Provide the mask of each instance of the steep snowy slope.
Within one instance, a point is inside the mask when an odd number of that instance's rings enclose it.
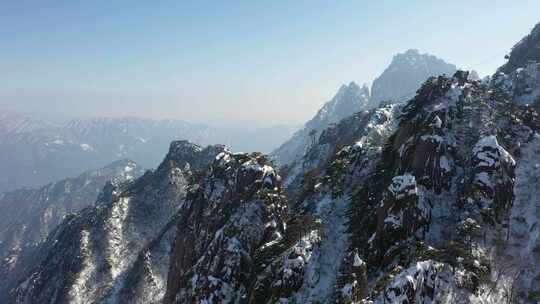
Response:
[[[372,85],[371,92],[370,106],[375,107],[385,101],[398,101],[403,102],[412,97],[416,91],[427,78],[444,74],[449,75],[453,75],[457,69],[453,64],[450,64],[432,55],[426,54],[422,54],[417,50],[411,49],[403,53],[395,55],[390,64],[379,77],[374,80]]]
[[[498,70],[503,73],[509,74],[519,69],[524,67],[528,64],[534,62],[540,62],[540,23],[533,28],[530,34],[525,37],[518,43],[513,47],[507,62]]]
[[[321,132],[330,125],[339,121],[344,118],[365,108],[369,100],[369,90],[366,86],[360,87],[352,81],[349,85],[343,85],[334,97],[323,106],[311,120],[306,123],[302,129],[298,131],[287,141],[271,153],[271,158],[275,160],[280,166],[289,165],[301,158],[309,147],[317,139]]]
[[[466,73],[458,73],[452,78],[441,77],[429,80],[414,99],[406,106],[398,129],[389,141],[373,174],[354,196],[352,202],[350,229],[353,241],[351,247],[366,264],[367,283],[362,286],[350,279],[347,283],[358,287],[359,291],[367,288],[372,299],[378,301],[426,301],[481,302],[490,297],[493,304],[506,299],[509,295],[495,295],[487,291],[500,282],[493,275],[497,270],[499,260],[489,255],[498,245],[495,240],[489,240],[490,235],[499,237],[505,234],[513,201],[513,188],[515,184],[515,167],[520,145],[528,143],[534,136],[538,120],[534,110],[513,104],[504,92],[474,81],[468,81]],[[527,291],[532,286],[523,286],[519,291]],[[361,296],[352,292],[352,298]],[[500,245],[505,246],[503,238]]]
[[[198,172],[203,171],[216,155],[225,149],[221,146],[210,146],[204,149],[188,142],[183,141],[172,143],[166,158],[155,172],[148,172],[139,179],[123,184],[110,184],[105,187],[96,204],[68,218],[54,231],[39,249],[41,258],[27,272],[26,278],[11,293],[11,301],[19,303],[118,303],[158,303],[163,295],[169,251],[160,242],[167,237],[176,213],[183,204],[189,182],[198,178]],[[131,294],[146,294],[147,298],[132,299]],[[138,290],[150,285],[152,289]]]
[[[529,62],[526,66],[508,74],[496,74],[490,82],[481,83],[465,72],[458,72],[452,77],[430,78],[404,107],[394,106],[398,114],[388,115],[390,124],[368,124],[384,132],[378,132],[380,140],[369,140],[370,134],[358,132],[354,121],[361,117],[360,113],[341,122],[351,127],[353,136],[338,127],[329,128],[303,157],[301,168],[294,173],[289,192],[295,194],[291,219],[287,223],[284,240],[265,255],[264,265],[250,298],[251,303],[297,303],[301,302],[344,303],[371,301],[378,303],[535,303],[540,300],[540,274],[539,201],[534,194],[540,183],[537,176],[539,157],[538,144],[540,119],[535,109],[527,105],[538,88],[537,63]],[[328,142],[324,134],[337,134],[338,140]],[[527,90],[517,89],[527,83]]]
[[[67,179],[47,185],[39,189],[22,189],[0,195],[0,294],[6,294],[5,287],[17,279],[26,266],[34,261],[36,251],[47,237],[66,216],[79,211],[95,202],[104,185],[108,182],[121,183],[141,176],[143,172],[141,167],[129,160],[115,162],[101,169],[86,172],[77,177]]]
[[[301,160],[294,163],[286,170],[287,175],[285,182],[290,196],[301,191],[302,185],[306,186],[306,180],[315,173],[319,172],[328,166],[328,162],[345,146],[349,145],[357,140],[358,146],[372,145],[373,146],[382,146],[385,140],[391,133],[396,122],[395,117],[397,117],[401,107],[401,105],[392,104],[375,109],[367,110],[356,113],[344,119],[338,123],[325,129],[315,143],[309,147]]]
[[[265,248],[261,254],[264,259],[250,298],[250,303],[327,303],[335,301],[336,285],[340,279],[340,270],[350,244],[350,236],[347,230],[347,213],[351,191],[364,182],[369,171],[373,169],[374,160],[380,153],[382,145],[397,127],[396,118],[400,112],[400,105],[388,105],[381,108],[358,113],[325,130],[317,141],[304,156],[304,166],[289,187],[292,203],[291,219],[287,223],[283,240]]]
[[[304,175],[291,217],[301,222],[301,233],[285,229],[285,240],[269,252],[250,299],[251,303],[358,302],[368,299],[377,303],[502,303],[535,303],[538,299],[540,272],[537,267],[540,248],[538,202],[532,189],[539,187],[535,165],[538,161],[539,116],[533,108],[513,102],[508,92],[490,84],[468,80],[468,73],[459,72],[453,77],[430,78],[423,86],[416,97],[406,104],[400,115],[386,115],[392,123],[370,123],[372,130],[385,130],[381,132],[356,133],[337,154],[314,153],[314,167]],[[323,151],[328,149],[322,141],[316,150]],[[296,234],[296,238],[289,240],[288,234]],[[292,219],[286,227],[294,227]]]

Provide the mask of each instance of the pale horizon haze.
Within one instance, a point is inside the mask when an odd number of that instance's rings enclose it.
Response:
[[[504,56],[540,19],[540,1],[409,1],[404,5],[397,1],[223,1],[0,1],[0,112],[11,111],[63,116],[137,116],[153,118],[171,118],[203,123],[228,123],[255,122],[263,125],[286,124],[300,124],[311,118],[320,106],[331,98],[341,85],[352,81],[370,84],[388,65],[394,55],[411,48],[434,55],[460,68],[477,70],[481,76],[492,74],[504,61]]]

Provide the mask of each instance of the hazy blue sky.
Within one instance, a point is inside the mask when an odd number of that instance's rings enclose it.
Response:
[[[0,109],[72,115],[140,116],[178,118],[193,121],[207,121],[258,120],[267,123],[299,123],[312,116],[317,109],[334,94],[340,85],[351,81],[370,83],[389,63],[394,54],[412,48],[433,54],[461,67],[476,69],[483,75],[493,72],[503,61],[504,52],[525,35],[540,19],[540,1],[460,1],[140,1],[51,1],[0,0]]]

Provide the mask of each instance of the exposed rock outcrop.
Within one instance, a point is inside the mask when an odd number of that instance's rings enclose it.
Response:
[[[287,205],[280,188],[280,178],[261,154],[233,154],[229,152],[222,152],[217,157],[201,182],[192,188],[182,209],[176,237],[171,255],[170,269],[165,303],[230,303],[244,301],[249,297],[250,288],[256,275],[256,252],[262,248],[282,239],[287,211]]]

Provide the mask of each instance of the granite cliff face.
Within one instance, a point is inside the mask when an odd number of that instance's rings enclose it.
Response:
[[[209,171],[203,178],[202,182],[189,193],[183,208],[171,256],[167,291],[164,303],[231,303],[244,301],[248,298],[260,264],[258,256],[264,249],[282,240],[284,231],[287,212],[287,205],[280,188],[280,178],[264,157],[258,154],[234,154],[223,152],[217,156]]]

